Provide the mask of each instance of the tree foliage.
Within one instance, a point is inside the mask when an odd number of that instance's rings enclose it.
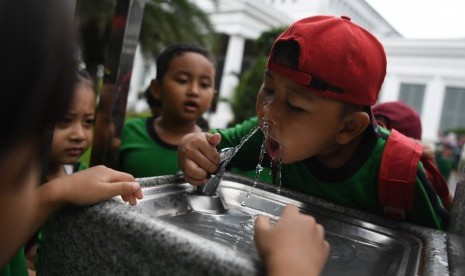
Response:
[[[256,60],[249,70],[246,71],[241,75],[239,83],[235,90],[231,103],[232,110],[234,114],[234,119],[232,124],[236,124],[256,115],[255,106],[256,102],[256,98],[262,83],[264,71],[268,55],[274,41],[284,29],[284,27],[279,28],[274,28],[268,31],[263,32],[254,44],[258,52],[258,56]]]
[[[179,42],[195,42],[207,48],[211,48],[214,33],[212,25],[207,14],[189,0],[148,0],[146,4],[139,39],[143,52],[146,57],[156,57],[161,51],[167,45]],[[116,0],[77,0],[76,5],[76,17],[78,28],[78,34],[83,57],[89,68],[92,74],[98,64],[104,64],[108,48],[108,43],[110,38],[111,22],[114,12],[116,4]]]
[[[187,0],[174,0],[167,3],[156,3],[153,1],[147,3],[145,8],[144,17],[141,28],[140,41],[142,49],[145,55],[150,56],[157,56],[167,45],[180,42],[195,42],[207,48],[211,48],[214,30],[207,14],[194,4]]]

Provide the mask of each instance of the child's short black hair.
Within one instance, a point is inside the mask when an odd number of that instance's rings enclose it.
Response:
[[[286,41],[282,42],[276,43],[275,50],[272,54],[274,55],[270,58],[280,64],[291,68],[295,70],[298,70],[298,62],[300,51],[298,43],[294,41]]]
[[[164,76],[168,70],[171,62],[173,58],[179,56],[184,53],[188,52],[192,52],[200,54],[206,58],[215,66],[215,61],[213,55],[207,50],[203,48],[196,44],[184,43],[180,43],[169,46],[165,49],[159,56],[156,61],[156,80],[161,83]]]

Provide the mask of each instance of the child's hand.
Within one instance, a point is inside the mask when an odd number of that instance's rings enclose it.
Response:
[[[220,134],[198,133],[192,133],[183,137],[178,148],[178,161],[180,169],[183,171],[185,180],[193,185],[200,185],[206,183],[208,174],[216,171],[219,165],[220,160],[219,155],[215,147],[220,142],[221,138]]]
[[[133,205],[137,203],[137,199],[142,199],[143,195],[139,184],[135,181],[134,177],[129,174],[113,170],[104,166],[97,166],[52,180],[51,182],[60,182],[55,184],[55,190],[59,193],[58,197],[66,203],[77,205],[89,205],[112,198],[114,196],[121,195],[123,199]]]
[[[284,210],[279,221],[273,226],[271,225],[268,217],[262,216],[258,217],[255,223],[255,232],[254,239],[260,255],[267,267],[267,271],[268,275],[319,275],[325,264],[329,253],[329,245],[324,238],[324,230],[322,226],[316,222],[313,217],[299,213],[298,208],[294,205],[288,205]]]

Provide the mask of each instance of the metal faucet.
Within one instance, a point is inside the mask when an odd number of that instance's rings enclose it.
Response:
[[[216,172],[212,174],[210,178],[206,184],[197,187],[197,192],[206,195],[211,196],[215,194],[220,182],[221,182],[226,167],[229,163],[232,158],[236,153],[237,151],[236,147],[228,147],[220,150],[219,153],[220,159],[220,163],[218,168]]]

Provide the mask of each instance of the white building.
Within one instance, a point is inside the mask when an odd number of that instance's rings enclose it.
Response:
[[[380,102],[401,100],[414,108],[421,115],[423,131],[423,140],[428,143],[432,143],[437,140],[439,132],[461,127],[465,127],[465,112],[463,112],[465,105],[465,39],[457,40],[419,40],[386,38],[381,40],[385,48],[388,62],[387,75],[380,96]]]
[[[244,53],[247,42],[256,39],[262,32],[274,27],[287,25],[300,18],[318,14],[345,15],[377,36],[385,46],[388,60],[387,76],[380,97],[380,102],[396,100],[402,100],[413,107],[420,113],[423,123],[423,137],[425,142],[431,143],[435,141],[439,131],[465,126],[465,113],[461,113],[461,106],[465,106],[465,38],[461,40],[413,40],[405,39],[375,10],[363,0],[219,0],[216,6],[209,0],[192,0],[209,13],[217,32],[225,35],[227,43],[224,58],[220,60],[221,83],[219,89],[220,97],[229,99],[238,81],[238,75],[243,71]],[[144,63],[139,53],[136,58],[128,103],[128,108],[141,108],[137,101],[137,92],[142,91],[154,75],[153,64]],[[219,102],[215,113],[209,117],[211,127],[224,127],[233,117],[227,102]],[[148,78],[146,72],[152,73]]]

